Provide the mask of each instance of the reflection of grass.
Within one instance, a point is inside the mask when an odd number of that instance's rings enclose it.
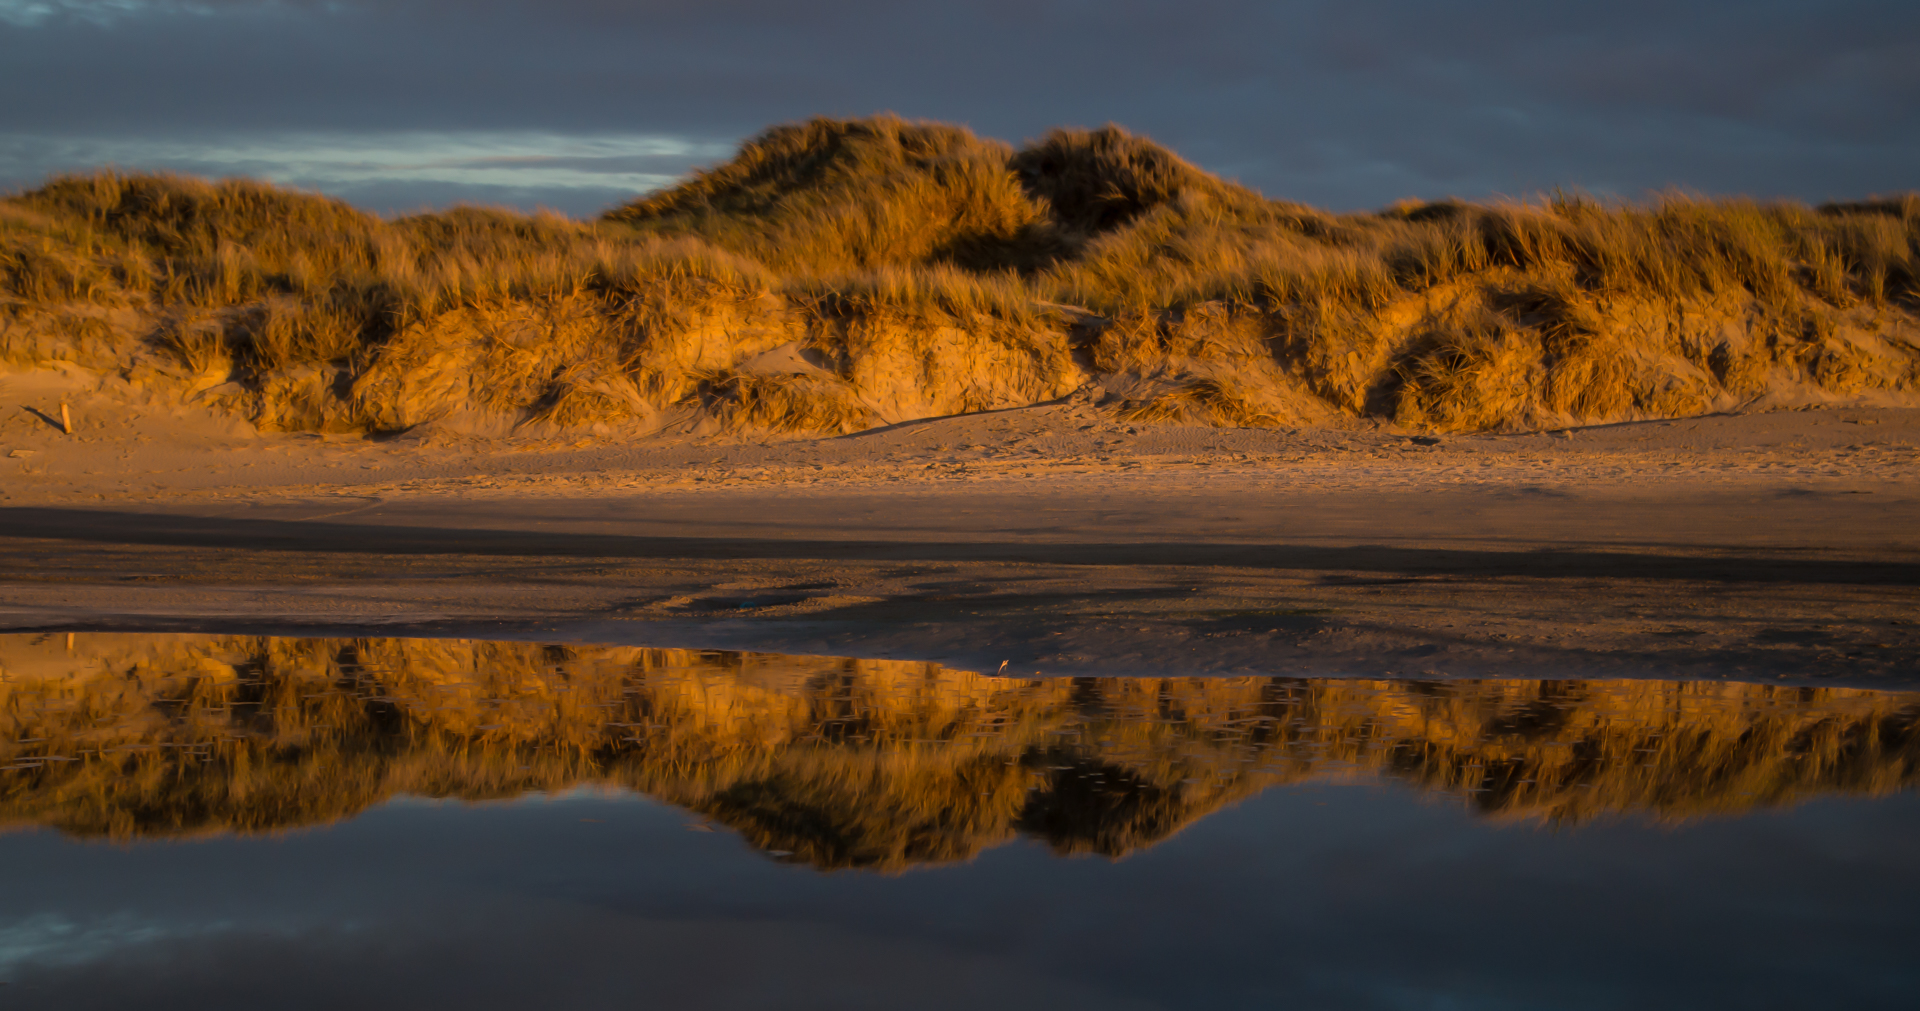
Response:
[[[891,868],[962,859],[1024,831],[1067,853],[1122,854],[1154,843],[1208,812],[1265,788],[1338,770],[1364,770],[1458,796],[1489,815],[1575,823],[1612,811],[1681,818],[1788,803],[1825,793],[1882,794],[1920,780],[1920,696],[1848,690],[1673,682],[1411,682],[1261,678],[1003,680],[921,664],[606,647],[389,639],[327,640],[82,635],[71,653],[60,639],[0,641],[0,820],[113,838],[273,830],[343,818],[399,793],[481,800],[590,784],[639,790],[734,826],[752,844],[819,867]]]
[[[1169,613],[1168,618],[1240,618],[1310,616],[1339,613],[1338,609],[1328,608],[1297,608],[1293,609],[1224,609]]]
[[[961,128],[881,117],[780,125],[747,142],[734,159],[588,222],[469,208],[382,221],[326,198],[256,183],[103,172],[58,178],[0,204],[0,363],[61,361],[208,386],[238,383],[226,401],[269,428],[385,431],[476,412],[551,426],[611,425],[674,408],[711,411],[733,424],[826,434],[892,420],[1030,404],[1064,396],[1092,377],[1112,384],[1123,418],[1269,427],[1364,415],[1437,430],[1537,427],[1697,414],[1777,393],[1808,399],[1917,390],[1920,357],[1900,335],[1920,305],[1920,195],[1821,206],[1668,196],[1635,206],[1560,194],[1526,203],[1407,202],[1377,212],[1336,214],[1268,198],[1199,170],[1159,145],[1116,129],[1056,131],[1019,151]],[[739,371],[767,352],[790,344],[811,351],[825,374]]]

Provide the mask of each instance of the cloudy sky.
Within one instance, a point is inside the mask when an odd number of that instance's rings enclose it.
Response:
[[[1054,126],[1118,123],[1271,195],[1341,209],[1378,207],[1402,197],[1525,195],[1562,185],[1633,198],[1663,188],[1820,200],[1920,188],[1920,4],[1912,0],[1531,2],[984,0],[978,2],[683,0],[0,0],[0,189],[30,188],[51,172],[100,166],[256,176],[328,192],[385,213],[467,201],[590,214],[728,154],[765,125],[818,114],[853,116],[882,111],[962,123],[1016,143]]]

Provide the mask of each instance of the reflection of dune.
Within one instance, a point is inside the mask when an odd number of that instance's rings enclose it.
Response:
[[[1158,841],[1200,816],[1271,785],[1316,776],[1384,776],[1464,799],[1485,814],[1571,823],[1613,811],[1673,818],[1781,804],[1827,792],[1875,794],[1909,787],[1920,773],[1920,694],[1682,682],[1403,682],[1261,678],[1011,680],[917,663],[505,642],[79,634],[0,637],[0,823],[119,838],[287,828],[342,818],[400,792],[482,800],[594,782],[634,789],[730,824],[755,845],[816,866],[894,868],[963,858],[1025,832],[1062,851],[1120,854]]]

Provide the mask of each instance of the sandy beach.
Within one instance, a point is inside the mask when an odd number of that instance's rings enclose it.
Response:
[[[895,426],[834,439],[786,440],[666,433],[647,441],[480,440],[425,431],[387,440],[260,432],[207,411],[67,394],[78,424],[70,437],[49,422],[64,391],[60,372],[13,380],[0,433],[0,626],[8,630],[121,629],[478,635],[934,660],[974,670],[1068,675],[1137,673],[1716,678],[1887,688],[1920,686],[1920,411],[1848,407],[1626,424],[1522,435],[1414,436],[1374,427],[1262,430],[1129,424],[1097,406],[1069,401]]]

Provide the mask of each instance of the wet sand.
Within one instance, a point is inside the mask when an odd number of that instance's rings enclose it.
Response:
[[[1920,685],[1920,412],[1850,408],[1653,422],[1551,434],[1428,438],[1382,430],[1230,430],[1131,426],[1096,408],[1064,404],[918,423],[826,441],[678,438],[484,442],[428,432],[386,441],[259,433],[207,415],[97,415],[82,404],[80,432],[69,438],[11,404],[0,434],[0,627],[472,635],[923,659],[975,670],[1054,674],[1228,674],[1714,678],[1887,688]]]

